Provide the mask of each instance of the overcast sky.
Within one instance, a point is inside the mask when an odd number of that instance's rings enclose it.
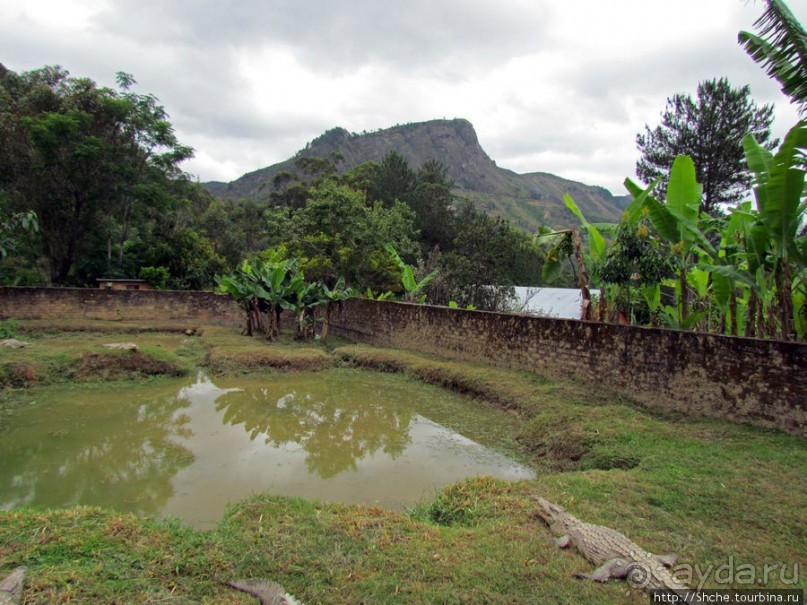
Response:
[[[498,165],[519,172],[548,172],[623,194],[622,180],[635,173],[635,137],[647,123],[656,126],[667,97],[679,92],[694,92],[699,81],[726,76],[734,86],[749,84],[757,103],[776,103],[774,130],[779,137],[796,122],[797,114],[778,88],[736,43],[739,29],[750,30],[765,6],[757,0],[340,0],[0,0],[0,63],[17,72],[55,64],[111,87],[117,70],[131,73],[138,82],[136,91],[156,94],[168,111],[182,143],[194,146],[197,155],[183,167],[201,180],[232,180],[244,173],[286,159],[323,131],[338,125],[354,132],[437,118],[466,118],[474,124],[484,149]],[[789,7],[803,23],[807,17],[807,0],[790,0]]]

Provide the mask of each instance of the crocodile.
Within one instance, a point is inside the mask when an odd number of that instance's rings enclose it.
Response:
[[[286,592],[283,587],[275,582],[259,579],[225,581],[223,584],[235,589],[249,594],[258,599],[261,605],[302,605],[302,603]]]
[[[598,567],[591,574],[575,574],[575,577],[589,579],[598,582],[607,582],[611,579],[625,579],[633,588],[641,588],[649,592],[662,591],[687,591],[688,587],[676,579],[669,570],[677,560],[677,554],[654,555],[639,546],[621,533],[611,528],[583,522],[570,514],[562,507],[537,496],[533,496],[538,506],[534,514],[545,522],[556,537],[555,544],[561,548],[573,547],[590,562]]]

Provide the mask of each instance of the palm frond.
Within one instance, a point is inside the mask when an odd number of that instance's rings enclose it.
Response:
[[[767,74],[778,81],[782,86],[782,90],[799,108],[800,115],[807,113],[807,34],[801,24],[782,0],[766,0],[768,8],[754,24],[758,34],[756,35],[743,31],[739,33],[739,42],[756,63],[765,69]]]

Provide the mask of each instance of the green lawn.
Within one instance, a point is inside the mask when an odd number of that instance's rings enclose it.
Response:
[[[107,355],[100,342],[132,340],[163,375],[203,367],[222,373],[307,369],[343,365],[397,372],[459,392],[519,416],[521,429],[510,437],[519,457],[538,471],[538,479],[513,484],[485,478],[469,479],[441,491],[405,515],[377,508],[325,504],[259,494],[233,507],[215,530],[197,531],[173,523],[144,520],[94,508],[0,511],[0,577],[22,564],[29,567],[25,603],[255,603],[253,599],[221,584],[235,578],[264,578],[276,581],[305,603],[648,603],[647,596],[615,581],[605,586],[572,578],[574,573],[591,571],[591,567],[577,552],[557,550],[543,524],[532,515],[531,495],[540,494],[584,520],[613,527],[655,553],[678,552],[695,585],[710,565],[756,570],[760,581],[766,564],[784,572],[769,572],[765,587],[790,587],[796,563],[801,567],[797,586],[805,588],[807,563],[807,448],[803,439],[781,433],[715,421],[653,413],[600,388],[545,379],[528,373],[446,360],[409,352],[331,343],[329,347],[285,341],[272,344],[238,335],[237,329],[205,328],[193,334],[154,332],[46,332],[22,324],[18,338],[32,342],[30,348],[0,352],[0,371],[14,364],[28,364],[35,381],[8,382],[0,395],[0,418],[41,384],[79,380],[144,379],[150,372],[117,375],[96,371],[77,377],[64,370],[89,355]],[[748,573],[734,576],[734,587],[747,587]],[[722,587],[709,572],[705,587]]]

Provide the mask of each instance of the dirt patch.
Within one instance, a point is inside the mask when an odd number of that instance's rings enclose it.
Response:
[[[563,430],[556,430],[556,427],[547,427],[543,430],[536,430],[534,423],[517,436],[517,441],[553,471],[571,471],[579,469],[581,460],[591,453],[591,447],[586,442],[586,435],[582,428],[576,424],[569,425]]]
[[[37,375],[35,367],[31,364],[27,362],[11,362],[3,365],[0,369],[0,386],[5,386],[18,388],[22,388],[32,386],[37,380]]]
[[[354,346],[337,348],[334,353],[342,364],[383,372],[405,372],[408,367],[406,363],[400,360],[398,356],[385,354],[383,351],[373,351],[371,354]]]
[[[350,346],[337,349],[334,353],[343,364],[384,372],[399,372],[408,374],[417,380],[438,386],[469,397],[482,399],[496,404],[502,408],[520,413],[519,406],[515,404],[511,393],[502,388],[499,374],[494,370],[492,376],[489,369],[477,371],[453,362],[432,361],[426,358],[398,351],[394,352]]]
[[[629,470],[638,466],[641,461],[640,457],[617,452],[605,451],[594,451],[583,457],[580,464],[580,468],[584,470],[610,470],[614,469],[625,470]]]
[[[551,470],[563,472],[582,470],[610,470],[614,469],[627,470],[634,468],[640,464],[641,458],[633,454],[624,447],[609,443],[606,436],[587,430],[582,422],[571,414],[555,411],[549,421],[549,414],[540,415],[528,422],[516,439],[524,448],[535,456]]]
[[[168,361],[156,359],[138,351],[123,351],[106,353],[86,352],[77,360],[71,371],[74,378],[85,380],[89,379],[116,380],[135,379],[150,376],[163,375],[178,376],[184,373],[183,369]]]
[[[268,369],[283,371],[315,371],[327,369],[334,365],[334,360],[325,352],[313,349],[287,350],[289,349],[277,350],[270,348],[215,347],[208,353],[205,365],[217,374],[258,371]]]

